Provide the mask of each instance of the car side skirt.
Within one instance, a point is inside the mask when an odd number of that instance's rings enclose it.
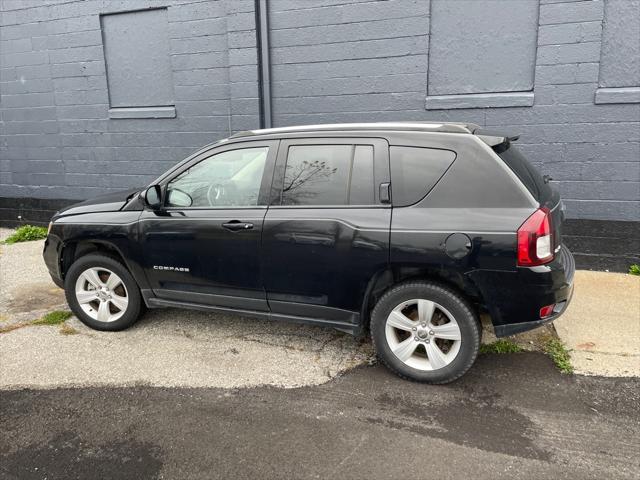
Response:
[[[156,298],[151,290],[142,290],[141,292],[148,308],[178,308],[214,312],[226,313],[265,320],[282,321],[294,323],[306,324],[332,328],[357,336],[362,335],[362,329],[360,325],[342,321],[330,320],[262,311],[203,304]]]

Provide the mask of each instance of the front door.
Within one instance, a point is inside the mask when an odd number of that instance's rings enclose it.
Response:
[[[262,279],[260,259],[261,237],[278,141],[256,141],[219,147],[201,155],[181,169],[171,178],[162,183],[164,208],[158,211],[144,210],[140,220],[140,238],[147,277],[154,294],[159,298],[175,301],[253,310],[268,310]]]

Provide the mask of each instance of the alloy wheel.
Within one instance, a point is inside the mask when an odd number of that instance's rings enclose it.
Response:
[[[447,366],[456,358],[461,346],[461,334],[460,327],[451,313],[436,302],[424,299],[412,299],[397,305],[391,312],[386,320],[385,331],[386,340],[390,349],[396,357],[406,365],[419,370],[426,371],[438,370]]]
[[[116,274],[108,269],[100,267],[93,267],[85,270],[80,274],[76,282],[75,289],[75,296],[82,310],[94,320],[101,322],[113,322],[121,318],[126,311],[129,302],[129,298],[127,290],[121,278]]]

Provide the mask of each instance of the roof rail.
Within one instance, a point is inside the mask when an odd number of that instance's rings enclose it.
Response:
[[[464,133],[469,134],[480,127],[476,124],[468,123],[442,122],[380,122],[378,123],[348,123],[305,125],[264,129],[249,130],[236,133],[228,138],[234,138],[284,133],[308,132],[313,131],[339,131],[362,130],[386,130],[409,131],[439,132],[444,133]]]

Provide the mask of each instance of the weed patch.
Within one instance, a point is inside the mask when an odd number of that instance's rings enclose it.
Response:
[[[517,353],[522,351],[522,348],[511,340],[501,339],[489,344],[484,344],[480,346],[480,353],[495,353],[499,354],[512,353]]]
[[[74,335],[79,333],[79,331],[69,325],[65,323],[63,323],[60,329],[60,333],[64,335]]]
[[[632,275],[640,276],[640,265],[636,264],[632,264],[629,268],[629,272],[628,273]]]
[[[573,368],[570,362],[569,350],[567,350],[564,344],[558,339],[554,338],[548,340],[544,346],[544,351],[553,361],[562,373],[570,374],[573,373]]]
[[[7,238],[4,243],[8,244],[12,244],[20,242],[39,240],[46,238],[47,234],[47,228],[37,226],[25,225],[16,229],[14,233]]]
[[[44,325],[54,326],[57,325],[61,325],[61,333],[68,335],[78,333],[74,328],[63,323],[73,315],[70,311],[54,311],[48,313],[39,319],[32,321],[22,322],[0,327],[0,334],[10,332],[25,327],[33,325],[37,326]]]
[[[54,311],[49,313],[48,313],[41,318],[32,322],[32,325],[57,325],[61,324],[73,315],[70,311]]]

